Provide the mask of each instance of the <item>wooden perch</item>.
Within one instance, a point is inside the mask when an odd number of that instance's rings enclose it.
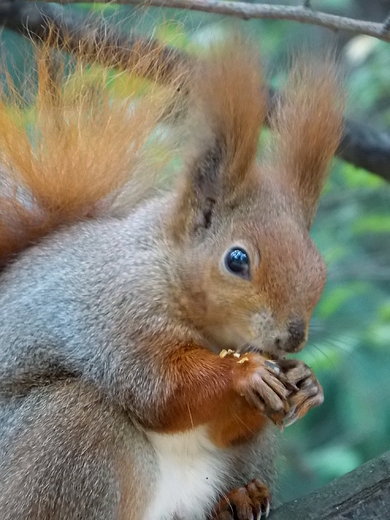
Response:
[[[46,40],[50,34],[49,27],[55,28],[56,43],[64,46],[67,51],[79,53],[81,49],[85,49],[85,42],[87,42],[88,55],[85,54],[86,59],[96,60],[96,53],[92,52],[94,47],[99,49],[98,59],[104,66],[114,66],[126,69],[126,65],[132,62],[134,41],[138,42],[138,52],[140,39],[122,33],[102,20],[97,21],[89,15],[75,13],[65,9],[59,4],[39,2],[30,2],[19,0],[3,0],[0,4],[0,25],[39,40]],[[357,122],[346,119],[344,129],[343,137],[336,154],[342,159],[379,176],[390,182],[390,134],[376,130],[363,122]],[[181,67],[185,69],[190,65],[190,61],[184,53],[176,49],[167,47],[165,52],[161,52],[157,54],[163,66],[152,70],[160,70],[159,80],[169,79],[171,73]],[[150,50],[160,47],[158,43],[151,40],[145,41],[144,47]],[[276,94],[270,91],[270,111],[274,105],[272,99]],[[142,73],[148,77],[148,69]]]
[[[360,520],[364,519],[371,520],[388,520],[390,516],[390,451],[369,462],[309,495],[303,498],[285,504],[275,510],[270,516],[270,520]]]

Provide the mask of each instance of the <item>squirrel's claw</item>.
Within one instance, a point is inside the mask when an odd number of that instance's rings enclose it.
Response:
[[[321,405],[324,399],[322,387],[314,375],[311,369],[300,360],[283,360],[280,365],[284,371],[288,381],[296,386],[296,391],[292,392],[288,399],[291,408],[284,418],[283,425],[286,427],[291,425],[295,422],[300,419],[312,408]]]
[[[268,489],[259,479],[254,479],[245,486],[237,488],[226,495],[217,505],[211,518],[214,520],[258,520],[268,517],[270,510],[270,503],[271,497]]]

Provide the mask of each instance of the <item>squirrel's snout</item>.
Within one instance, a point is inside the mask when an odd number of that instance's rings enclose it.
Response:
[[[254,323],[254,328],[257,334],[257,340],[249,340],[250,345],[259,345],[259,349],[279,356],[289,353],[299,352],[304,347],[307,335],[307,323],[303,318],[299,318],[295,316],[291,317],[287,322],[282,323],[278,322],[276,316],[270,313],[263,313],[256,315]]]
[[[283,338],[277,337],[275,340],[275,346],[279,349],[281,349],[287,352],[297,352],[303,345],[306,338],[306,326],[305,321],[301,319],[295,318],[289,322],[288,327],[287,333],[287,337]]]

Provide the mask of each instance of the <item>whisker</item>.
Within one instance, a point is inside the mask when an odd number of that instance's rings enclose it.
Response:
[[[253,435],[256,433],[240,418],[238,414],[233,411],[233,414],[238,421]]]
[[[191,423],[192,429],[194,429],[194,424],[193,419],[189,405],[189,403],[187,406],[190,419]]]

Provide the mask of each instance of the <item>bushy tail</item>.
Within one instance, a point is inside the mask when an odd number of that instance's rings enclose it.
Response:
[[[152,170],[146,167],[144,151],[150,137],[161,120],[165,107],[173,102],[178,85],[183,83],[183,76],[172,77],[163,88],[151,85],[142,93],[135,82],[126,82],[126,91],[113,95],[113,85],[119,85],[112,73],[98,66],[87,68],[81,58],[75,58],[70,73],[61,53],[46,46],[37,51],[38,85],[32,103],[24,104],[9,78],[7,87],[11,94],[0,98],[0,264],[36,240],[62,225],[108,213],[118,200],[125,197],[128,205],[133,205],[153,184]],[[159,75],[160,61],[156,58],[160,51],[156,46],[150,52],[137,54],[127,72],[155,69],[154,75]]]

